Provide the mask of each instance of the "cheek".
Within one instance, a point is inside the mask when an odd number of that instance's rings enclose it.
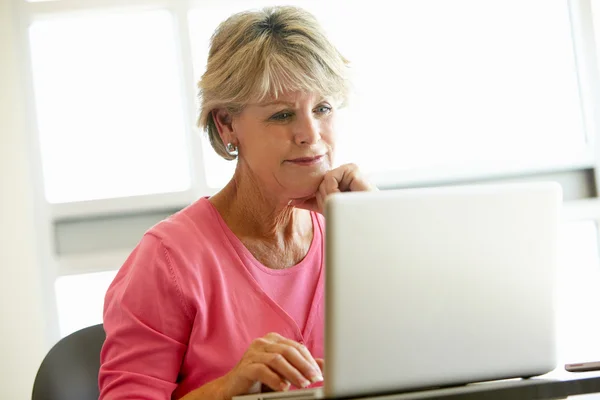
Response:
[[[267,169],[280,164],[282,158],[288,149],[289,145],[283,138],[282,133],[275,130],[262,127],[252,132],[252,134],[245,134],[242,141],[244,148],[244,157],[253,165],[261,169]]]
[[[321,135],[322,139],[331,149],[335,149],[336,135],[337,129],[336,119],[332,117],[323,122],[321,126]]]
[[[258,118],[251,118],[246,115],[246,119],[241,117],[236,127],[236,134],[244,153],[244,157],[248,159],[252,159],[263,156],[269,145],[268,140],[270,135],[265,130],[263,126],[259,123]]]

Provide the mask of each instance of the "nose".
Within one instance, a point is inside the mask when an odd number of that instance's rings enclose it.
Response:
[[[321,138],[320,129],[320,124],[318,119],[313,116],[312,112],[307,115],[298,115],[294,129],[294,140],[297,145],[301,146],[312,145],[318,143]]]

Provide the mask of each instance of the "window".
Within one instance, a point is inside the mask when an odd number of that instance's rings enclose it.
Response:
[[[182,92],[182,82],[176,54],[176,45],[171,14],[165,11],[146,11],[67,16],[38,20],[31,25],[30,36],[33,74],[46,197],[50,203],[60,203],[183,191],[190,188],[190,170]]]
[[[600,306],[600,276],[599,241],[596,223],[591,221],[583,221],[564,224],[561,236],[559,257],[558,314],[558,354],[561,364],[600,359],[600,346],[597,341],[600,336],[600,321],[597,317]]]
[[[393,2],[374,0],[366,8],[363,1],[345,1],[342,8],[335,2],[296,1],[288,2],[302,6],[315,14],[339,49],[352,63],[355,90],[349,112],[344,112],[338,134],[339,157],[342,162],[354,161],[375,177],[392,177],[398,183],[408,171],[433,174],[442,177],[453,171],[478,168],[512,170],[589,160],[590,147],[584,128],[567,2],[560,0],[497,1],[459,0],[455,1],[431,0]],[[210,36],[219,22],[234,12],[279,3],[274,1],[248,1],[241,2],[223,2],[217,7],[200,7],[190,12],[189,19],[196,76],[200,76],[204,69]],[[221,163],[205,153],[209,182],[222,185],[230,175],[212,175],[212,170],[221,170]]]
[[[565,0],[453,0],[372,1],[367,8],[362,1],[288,0],[316,14],[333,41],[352,63],[355,90],[350,108],[341,114],[338,144],[338,162],[356,162],[377,181],[394,186],[412,177],[433,176],[448,180],[466,170],[515,172],[592,165],[592,146],[585,130],[568,6]],[[202,195],[222,186],[230,177],[236,164],[218,159],[205,139],[195,143],[193,90],[205,66],[209,39],[217,24],[234,12],[280,3],[272,0],[229,1],[215,2],[167,2],[148,11],[143,5],[101,10],[95,2],[82,1],[80,13],[68,13],[69,5],[60,1],[26,3],[31,16],[30,43],[37,121],[47,199],[51,203],[77,202],[191,191]],[[187,20],[178,13],[176,4],[188,4]]]
[[[102,323],[104,297],[109,286],[115,276],[117,271],[113,271],[100,272],[72,275],[66,275],[58,278],[55,283],[55,288],[58,311],[60,334],[62,338],[80,329],[97,324]]]

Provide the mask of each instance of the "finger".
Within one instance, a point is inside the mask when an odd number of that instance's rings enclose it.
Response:
[[[260,386],[258,393],[265,393],[276,392],[287,391],[290,389],[291,385],[292,384],[286,381],[285,386],[280,390],[274,390],[270,387],[266,385],[261,383]]]
[[[298,388],[306,388],[312,383],[305,375],[292,365],[292,364],[285,356],[277,352],[265,352],[257,354],[252,361],[264,364],[283,379],[291,383]]]
[[[324,179],[317,192],[315,196],[317,208],[316,212],[317,211],[324,215],[325,207],[325,202],[328,196],[333,193],[340,192],[337,188],[337,181],[333,178],[330,177],[329,179]]]
[[[307,379],[313,383],[318,382],[322,380],[321,372],[316,362],[305,347],[291,340],[290,343],[281,343],[270,345],[268,351],[271,352],[281,354],[291,366],[302,374],[302,377]]]
[[[279,335],[275,341],[277,343],[286,345],[291,347],[296,350],[309,362],[316,368],[319,368],[315,360],[309,350],[302,344],[296,341],[287,338],[283,336]]]
[[[278,343],[270,346],[269,347],[268,351],[273,351],[278,352],[286,357],[286,359],[290,362],[306,377],[314,383],[320,379],[320,369],[318,365],[308,349],[303,345],[295,341],[283,337]]]
[[[339,171],[337,174],[333,170],[326,174],[324,178],[322,186],[325,194],[330,194],[338,192],[340,192],[340,184],[339,180],[336,175],[339,175]]]
[[[264,363],[259,362],[255,362],[248,365],[245,370],[248,379],[252,381],[260,382],[275,391],[287,391],[291,384],[283,378]]]
[[[318,212],[322,214],[324,213],[324,203],[325,199],[329,193],[338,192],[337,187],[337,182],[334,178],[330,177],[327,181],[324,177],[324,179],[319,186],[314,196],[308,199],[300,200],[294,200],[289,204],[297,208],[305,209],[311,211]],[[332,189],[328,189],[329,186]]]
[[[271,332],[263,336],[265,337],[257,340],[262,340],[262,341],[266,340],[267,341],[262,343],[265,343],[270,344],[273,342],[278,342],[286,339],[285,337],[276,332]]]
[[[333,177],[337,182],[338,189],[343,192],[346,191],[365,191],[373,189],[372,184],[371,186],[362,175],[358,167],[354,164],[346,164],[328,172],[327,174]]]
[[[324,374],[325,364],[325,363],[324,359],[320,358],[317,358],[315,359],[322,373]]]
[[[329,194],[333,194],[334,193],[339,192],[338,183],[334,177],[332,176],[326,175],[317,192],[321,197],[324,200]]]
[[[331,177],[336,181],[338,191],[349,191],[351,184],[353,180],[353,172],[352,167],[345,165],[329,172]]]
[[[341,191],[363,191],[368,190],[368,184],[363,179],[357,166],[353,164],[348,164],[342,167],[343,172],[340,180],[339,181],[339,187]]]

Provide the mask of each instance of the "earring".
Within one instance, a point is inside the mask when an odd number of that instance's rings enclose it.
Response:
[[[238,155],[238,150],[237,146],[230,142],[231,143],[227,143],[226,148],[226,150],[229,155],[233,157],[237,157]]]

